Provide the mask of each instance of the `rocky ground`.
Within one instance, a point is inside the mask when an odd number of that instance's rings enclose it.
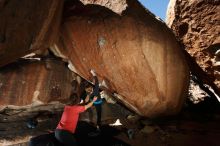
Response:
[[[220,112],[217,101],[209,97],[197,104],[193,104],[189,101],[187,101],[184,108],[180,114],[176,116],[157,119],[148,119],[137,116],[119,104],[109,104],[105,103],[103,106],[103,126],[101,129],[102,132],[100,136],[93,138],[89,138],[85,140],[84,136],[79,136],[79,140],[90,143],[85,143],[82,145],[90,145],[99,142],[99,145],[104,140],[104,144],[126,146],[124,145],[139,146],[153,145],[158,146],[173,146],[190,145],[188,146],[199,145],[203,146],[210,145],[215,146],[220,145],[218,138],[220,135],[219,121],[220,123]],[[27,127],[26,123],[30,117],[26,116],[20,117],[20,121],[13,121],[13,119],[7,119],[7,114],[11,111],[6,111],[1,113],[0,129],[1,145],[10,145],[10,141],[14,143],[13,145],[20,146],[27,145],[27,142],[30,137],[47,133],[55,128],[60,117],[62,108],[58,108],[56,112],[53,113],[47,112],[41,114],[38,119],[38,124],[36,128],[31,129]],[[94,129],[94,127],[90,124],[88,122],[94,121],[96,117],[89,121],[88,111],[81,116],[80,120],[86,122],[87,125],[80,124],[78,134],[84,134],[89,132],[88,129]],[[114,123],[119,118],[122,126],[109,126],[110,123]],[[129,130],[133,135],[127,135]],[[13,142],[16,138],[17,144]],[[33,116],[37,114],[34,112]],[[91,111],[95,112],[94,109]]]

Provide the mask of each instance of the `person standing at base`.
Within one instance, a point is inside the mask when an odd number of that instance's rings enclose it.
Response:
[[[69,104],[64,107],[64,110],[60,121],[55,131],[55,136],[58,141],[66,146],[73,146],[77,145],[77,142],[74,135],[78,121],[79,117],[79,114],[83,112],[89,108],[92,107],[93,103],[97,100],[97,97],[94,97],[92,101],[85,105],[84,106],[80,105],[79,106],[80,98],[78,98],[77,94],[72,94],[70,100],[71,100]]]

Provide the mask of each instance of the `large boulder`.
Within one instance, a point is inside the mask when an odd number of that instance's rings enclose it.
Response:
[[[182,1],[180,0],[170,0],[170,1],[167,13],[167,19],[166,21],[170,28],[172,28],[176,36],[184,46],[187,52],[195,59],[198,64],[207,75],[199,75],[203,81],[210,84],[214,82],[214,84],[218,87],[212,86],[219,95],[220,91],[220,72],[219,68],[220,62],[219,56],[220,42],[220,14],[219,16],[220,8],[220,0],[203,0],[205,1],[197,0]]]
[[[154,15],[144,8],[138,1],[133,0],[122,1],[116,5],[121,7],[119,13],[112,8],[111,2],[107,0],[93,1],[82,0],[82,2],[91,4],[85,5],[77,1],[68,1],[64,9],[64,17],[61,28],[61,37],[58,43],[54,47],[58,52],[62,52],[61,56],[66,56],[72,64],[72,70],[86,79],[90,77],[89,71],[91,68],[95,69],[101,82],[103,82],[111,91],[115,92],[118,98],[131,109],[143,116],[152,117],[163,115],[169,115],[177,113],[181,108],[188,88],[189,78],[189,71],[182,51],[179,46],[175,37],[168,27],[162,22],[156,19]],[[94,4],[101,4],[103,6],[93,5]]]
[[[19,1],[1,0],[0,3],[0,63],[0,67],[8,63],[12,62],[18,58],[39,49],[45,49],[51,46],[56,38],[57,34],[57,31],[59,27],[61,17],[63,5],[63,0],[20,0]]]

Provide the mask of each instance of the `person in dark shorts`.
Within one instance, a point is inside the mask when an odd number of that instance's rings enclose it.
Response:
[[[91,100],[93,100],[94,97],[97,97],[97,100],[93,103],[96,109],[97,117],[96,126],[98,131],[101,125],[101,121],[102,109],[102,101],[99,89],[99,83],[98,79],[94,70],[91,70],[90,73],[92,74],[94,81],[95,79],[94,87],[89,84],[90,83],[85,84],[85,89],[83,93],[81,95],[81,99],[85,101],[85,103],[86,103]]]

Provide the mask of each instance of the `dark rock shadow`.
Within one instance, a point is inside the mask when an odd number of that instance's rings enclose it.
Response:
[[[76,131],[76,137],[80,146],[129,146],[129,145],[122,141],[114,137],[115,136],[117,136],[120,132],[120,131],[114,128],[107,125],[104,125],[100,127],[100,133],[96,136],[89,136],[89,133],[96,131],[95,127],[94,127],[86,122],[79,122]]]
[[[78,146],[129,146],[128,144],[114,137],[115,136],[120,133],[120,130],[118,130],[114,128],[107,125],[104,125],[100,127],[100,131],[98,135],[92,136],[89,135],[89,133],[97,131],[96,130],[96,128],[90,124],[89,124],[86,122],[80,121],[77,126],[76,132],[75,135],[77,140]],[[29,145],[31,143],[33,144],[30,146],[62,146],[62,144],[57,141],[54,135],[54,133],[51,133],[42,135],[32,138],[31,138]]]

